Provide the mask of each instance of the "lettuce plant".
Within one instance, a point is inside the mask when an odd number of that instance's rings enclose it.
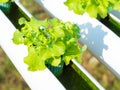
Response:
[[[35,18],[31,18],[30,21],[28,21],[24,18],[20,18],[19,20],[19,24],[23,26],[20,30],[17,30],[14,32],[13,41],[16,44],[23,44],[27,46],[28,48],[28,55],[24,58],[24,62],[28,65],[28,68],[30,71],[43,70],[46,68],[46,64],[49,64],[53,66],[57,66],[61,63],[61,57],[63,61],[64,59],[64,62],[67,66],[70,62],[70,60],[75,59],[80,62],[81,62],[81,60],[82,52],[85,50],[86,46],[80,47],[78,43],[78,39],[80,38],[80,29],[77,25],[70,22],[63,22],[63,21],[56,18],[43,20],[43,21],[36,20]]]
[[[77,14],[82,14],[86,12],[92,17],[95,18],[99,15],[101,18],[105,18],[107,16],[108,12],[113,11],[111,10],[116,10],[120,11],[120,0],[68,0],[63,3],[70,9],[68,10],[72,10]]]

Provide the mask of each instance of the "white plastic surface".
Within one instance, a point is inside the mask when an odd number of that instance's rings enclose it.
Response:
[[[37,2],[42,6],[53,16],[61,19],[65,21],[71,21],[78,24],[80,26],[81,30],[81,37],[80,42],[82,42],[84,44],[88,45],[88,49],[108,68],[118,77],[120,78],[120,38],[116,35],[104,25],[97,20],[95,19],[90,18],[86,13],[83,15],[82,16],[74,14],[73,12],[68,10],[68,8],[62,3],[66,0],[36,0],[36,2]]]
[[[31,72],[27,70],[27,65],[23,62],[23,58],[27,55],[27,47],[26,47],[23,45],[17,45],[13,44],[12,40],[13,34],[16,29],[13,25],[6,17],[2,12],[0,9],[0,45],[6,53],[7,55],[15,66],[25,80],[31,89],[32,90],[65,90],[65,89],[62,85],[55,77],[47,68],[43,71]]]
[[[120,10],[119,12],[115,10],[114,10],[110,13],[112,14],[119,19],[120,19]]]
[[[120,12],[114,10],[110,13],[108,14],[116,21],[120,24]]]

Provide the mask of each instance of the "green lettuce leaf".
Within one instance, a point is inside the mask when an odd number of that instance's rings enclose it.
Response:
[[[69,10],[73,10],[76,14],[80,14],[81,15],[86,12],[92,17],[95,18],[99,15],[100,16],[103,18],[105,18],[107,16],[108,12],[113,11],[111,10],[116,10],[120,11],[120,0],[68,0],[63,3],[68,7]]]
[[[13,43],[14,42],[16,44],[22,44],[24,41],[24,34],[18,30],[17,29],[14,33]]]
[[[44,58],[43,60],[44,56],[42,56],[42,58],[38,55],[39,54],[35,52],[37,51],[33,48],[35,47],[30,47],[28,50],[28,56],[25,57],[24,60],[25,63],[28,64],[28,70],[32,71],[43,70],[46,68]]]
[[[0,0],[0,3],[4,3],[10,1],[8,0]]]

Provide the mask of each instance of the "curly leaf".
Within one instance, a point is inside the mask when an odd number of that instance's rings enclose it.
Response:
[[[22,44],[24,41],[24,34],[22,33],[18,30],[17,29],[14,33],[13,43],[14,42],[16,44]]]
[[[0,3],[4,3],[10,1],[8,0],[0,0]]]
[[[80,14],[80,15],[86,12],[92,17],[95,18],[99,15],[103,18],[105,18],[106,17],[108,12],[112,10],[116,10],[120,11],[120,0],[68,0],[63,3],[68,7],[69,10],[73,10],[76,14]]]
[[[55,57],[52,62],[51,65],[54,66],[58,66],[59,65],[61,61],[61,57]]]
[[[36,54],[36,49],[35,51],[34,47],[30,47],[28,51],[28,56],[25,57],[24,60],[25,63],[28,64],[28,68],[30,71],[43,70],[46,68],[44,59],[39,56],[37,52]]]

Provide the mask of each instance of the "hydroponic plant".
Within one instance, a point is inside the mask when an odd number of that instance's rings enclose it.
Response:
[[[80,29],[77,25],[70,22],[63,22],[63,21],[56,18],[43,20],[43,21],[36,20],[35,18],[30,18],[30,21],[28,21],[24,18],[20,18],[19,20],[19,24],[24,26],[19,30],[17,30],[14,32],[13,41],[15,44],[23,44],[27,46],[28,48],[28,55],[24,58],[24,62],[28,65],[28,69],[31,71],[43,70],[46,68],[46,64],[49,64],[53,66],[58,66],[61,62],[62,60],[67,66],[70,62],[70,60],[75,59],[79,62],[81,62],[81,59],[82,53],[86,48],[86,46],[80,47],[78,43],[78,39],[80,38]]]
[[[92,17],[95,18],[97,18],[98,14],[101,18],[105,18],[107,16],[108,12],[113,11],[111,10],[115,10],[120,11],[120,0],[68,0],[63,3],[70,9],[68,10],[72,10],[77,14],[82,14],[86,12]]]

